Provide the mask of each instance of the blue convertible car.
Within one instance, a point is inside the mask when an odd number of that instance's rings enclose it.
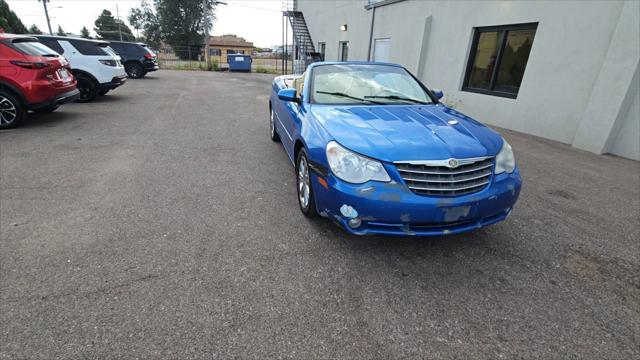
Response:
[[[273,141],[281,141],[296,170],[299,207],[305,215],[329,217],[349,232],[357,234],[438,235],[460,233],[490,225],[507,218],[519,196],[521,180],[511,147],[497,132],[439,102],[443,92],[428,89],[403,67],[395,64],[356,62],[330,63],[313,63],[302,76],[289,75],[277,77],[273,82],[270,100],[270,134]]]

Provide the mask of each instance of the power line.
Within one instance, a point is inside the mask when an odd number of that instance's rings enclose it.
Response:
[[[233,2],[230,2],[230,5],[234,5],[236,6],[248,8],[260,10],[266,11],[281,12],[281,10],[270,9],[266,8],[251,6],[237,3]]]

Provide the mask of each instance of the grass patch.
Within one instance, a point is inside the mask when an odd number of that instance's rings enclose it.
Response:
[[[256,73],[267,74],[280,74],[280,72],[275,69],[262,67],[263,66],[257,66],[255,70]]]
[[[220,66],[218,60],[212,59],[210,65],[203,61],[159,61],[159,65],[161,69],[174,70],[181,70],[204,71],[220,71]]]

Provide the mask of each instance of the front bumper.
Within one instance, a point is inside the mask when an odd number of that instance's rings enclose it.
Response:
[[[122,85],[126,82],[127,78],[126,74],[123,76],[117,76],[113,77],[111,81],[109,82],[99,84],[99,89],[102,90],[112,90]]]
[[[359,235],[374,234],[432,236],[454,234],[475,230],[504,220],[509,216],[518,198],[521,187],[521,179],[517,168],[513,173],[494,175],[487,187],[476,193],[453,197],[425,196],[415,194],[404,184],[403,180],[392,175],[392,182],[384,183],[372,181],[360,185],[346,183],[336,178],[330,173],[323,177],[316,173],[312,174],[313,188],[319,213],[330,218],[351,233]],[[340,210],[345,204],[357,212],[356,218],[360,220],[360,225],[354,228],[348,224],[354,214],[346,214],[351,217],[345,217]],[[324,179],[327,187],[317,180]]]

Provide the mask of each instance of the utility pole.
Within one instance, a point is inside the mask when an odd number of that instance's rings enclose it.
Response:
[[[203,18],[202,22],[204,26],[204,39],[205,43],[204,50],[204,58],[206,63],[207,71],[211,69],[210,52],[209,30],[207,25],[207,20],[209,15],[208,10],[207,0],[202,0],[203,12]]]
[[[122,37],[121,26],[120,22],[119,13],[118,5],[116,2],[116,10],[117,16],[118,30],[120,41],[124,40],[123,39]]]
[[[51,29],[50,19],[48,14],[47,3],[51,0],[40,0],[38,1],[42,1],[43,5],[48,28],[50,35],[53,35],[52,28]]]
[[[203,12],[203,18],[202,22],[204,29],[204,42],[205,40],[204,49],[204,58],[207,66],[207,70],[211,70],[210,48],[209,33],[208,20],[209,16],[208,1],[206,0],[202,0]],[[227,2],[218,1],[214,1],[212,5],[227,5]]]

